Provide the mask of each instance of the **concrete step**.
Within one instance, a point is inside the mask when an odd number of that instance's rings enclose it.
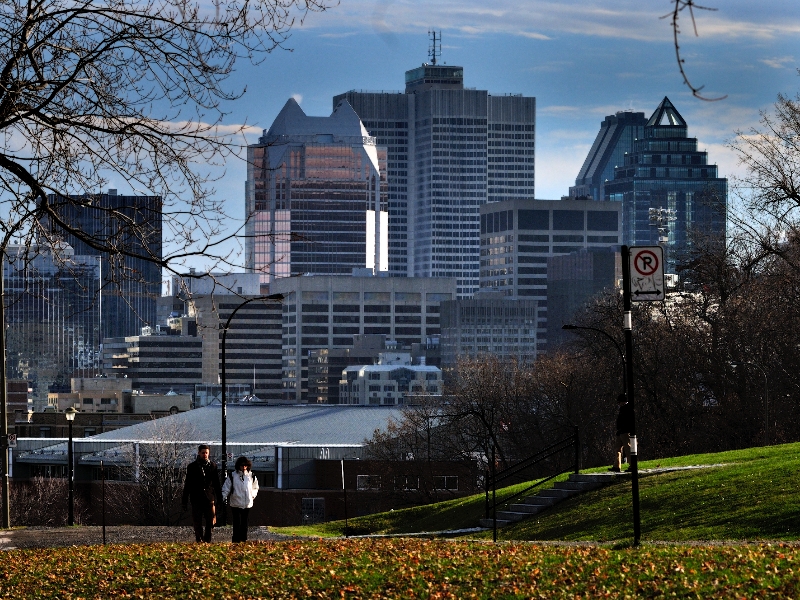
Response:
[[[544,510],[548,506],[543,504],[536,504],[518,503],[516,504],[512,504],[509,506],[509,510],[514,512],[532,514],[536,514]]]
[[[492,529],[494,525],[493,526],[493,521],[490,517],[489,519],[481,519],[479,523],[481,527]],[[511,522],[502,520],[498,518],[497,521],[497,526],[498,528],[506,526],[512,523]]]
[[[548,488],[550,489],[545,489],[539,492],[538,496],[543,497],[551,497],[561,499],[563,499],[579,493],[579,490],[566,489],[552,488]]]
[[[517,522],[522,520],[531,516],[531,513],[517,512],[510,510],[503,510],[501,511],[497,511],[497,516],[498,520],[502,520],[510,522]]]
[[[546,506],[550,506],[556,503],[560,498],[553,496],[546,496],[536,495],[527,497],[519,501],[519,503],[531,505]]]
[[[599,483],[587,482],[580,482],[567,481],[563,482],[558,482],[553,485],[553,488],[558,489],[573,490],[581,492],[589,489],[593,489],[593,486],[599,486]]]
[[[613,472],[605,472],[607,473],[577,474],[573,473],[569,475],[569,481],[574,482],[586,482],[597,483],[603,485],[613,482],[620,474]]]

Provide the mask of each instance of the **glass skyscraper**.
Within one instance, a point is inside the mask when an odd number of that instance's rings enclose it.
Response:
[[[592,200],[605,200],[605,182],[613,180],[615,167],[623,165],[625,156],[632,148],[634,140],[643,138],[644,130],[647,120],[643,112],[622,111],[612,115],[607,116],[601,124],[601,128],[584,162],[573,186],[569,190],[570,197],[588,197]]]
[[[332,275],[350,275],[354,268],[367,268],[376,273],[387,270],[386,149],[378,146],[347,102],[340,102],[330,117],[307,117],[294,99],[290,99],[257,144],[248,147],[248,177],[246,187],[246,207],[248,218],[246,229],[246,258],[248,271],[261,273],[261,282],[268,285],[279,278],[303,274]]]
[[[486,203],[534,196],[535,98],[518,95],[491,95],[487,91],[464,88],[462,66],[424,64],[405,73],[405,92],[371,92],[351,90],[334,98],[334,106],[344,98],[350,103],[378,144],[388,148],[389,222],[389,271],[392,276],[456,278],[458,297],[469,297],[479,289],[480,229],[479,207]]]
[[[623,162],[614,169],[614,179],[605,183],[605,200],[622,202],[623,215],[623,243],[630,245],[661,245],[665,248],[667,268],[673,273],[676,264],[690,248],[693,234],[724,236],[726,229],[727,179],[718,177],[717,165],[708,164],[707,152],[698,150],[698,140],[687,136],[687,123],[666,96],[644,126],[643,138],[635,139]]]
[[[156,324],[156,301],[161,295],[162,277],[159,262],[162,258],[162,197],[156,196],[122,195],[112,188],[108,193],[98,194],[73,195],[63,201],[56,196],[48,196],[51,204],[62,220],[75,230],[109,248],[116,248],[120,252],[103,252],[93,247],[77,235],[64,231],[55,223],[48,227],[54,239],[60,239],[74,249],[75,255],[101,257],[102,293],[102,309],[101,338],[139,335],[142,326]],[[127,256],[127,252],[137,256]]]

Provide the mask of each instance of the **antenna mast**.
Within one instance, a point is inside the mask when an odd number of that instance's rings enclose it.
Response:
[[[441,31],[438,32],[438,36],[436,30],[428,32],[430,37],[431,45],[429,49],[429,58],[432,65],[437,65],[437,58],[441,56]]]

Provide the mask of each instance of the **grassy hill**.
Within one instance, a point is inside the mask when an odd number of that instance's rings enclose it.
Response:
[[[798,540],[800,534],[800,443],[711,454],[685,456],[641,463],[640,468],[683,466],[704,467],[643,477],[640,481],[642,541],[753,540]],[[499,540],[575,540],[622,542],[632,539],[631,487],[629,481],[620,481],[607,487],[571,498],[540,514],[499,531]],[[351,519],[349,524],[353,533],[408,533],[474,527],[483,513],[483,495],[426,506]],[[338,521],[311,527],[278,529],[306,535],[332,536],[344,534],[344,522]]]

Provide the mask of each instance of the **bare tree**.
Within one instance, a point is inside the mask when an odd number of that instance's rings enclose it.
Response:
[[[238,254],[224,243],[242,230],[229,231],[223,202],[214,196],[212,169],[238,151],[237,138],[244,126],[226,127],[223,103],[240,97],[242,90],[228,89],[227,80],[240,58],[256,62],[285,42],[296,17],[325,7],[325,0],[230,0],[205,6],[186,0],[34,0],[24,3],[0,0],[0,259],[4,259],[10,245],[57,248],[68,235],[111,257],[114,281],[137,275],[125,267],[125,257],[143,260],[175,273],[191,258],[204,257],[209,264],[230,265]],[[95,197],[112,176],[126,182],[136,194],[160,197],[160,206],[151,211],[99,207]],[[108,226],[96,232],[83,231],[68,216],[72,211],[91,208],[103,212],[98,217]],[[4,399],[0,404],[0,450],[5,447],[7,431]],[[3,498],[8,499],[8,464],[3,458]],[[0,390],[5,393],[5,370],[0,370]],[[152,227],[155,212],[162,227]],[[9,522],[7,501],[2,521]],[[0,323],[4,323],[3,305],[0,301]],[[162,250],[161,229],[168,249]]]
[[[128,445],[124,453],[120,473],[124,479],[133,482],[133,486],[127,489],[128,496],[125,502],[129,514],[135,515],[140,523],[150,525],[173,525],[178,523],[181,517],[180,502],[185,478],[186,466],[196,456],[196,446],[185,441],[196,437],[192,428],[173,419],[162,419],[154,422],[152,434],[149,439]]]

